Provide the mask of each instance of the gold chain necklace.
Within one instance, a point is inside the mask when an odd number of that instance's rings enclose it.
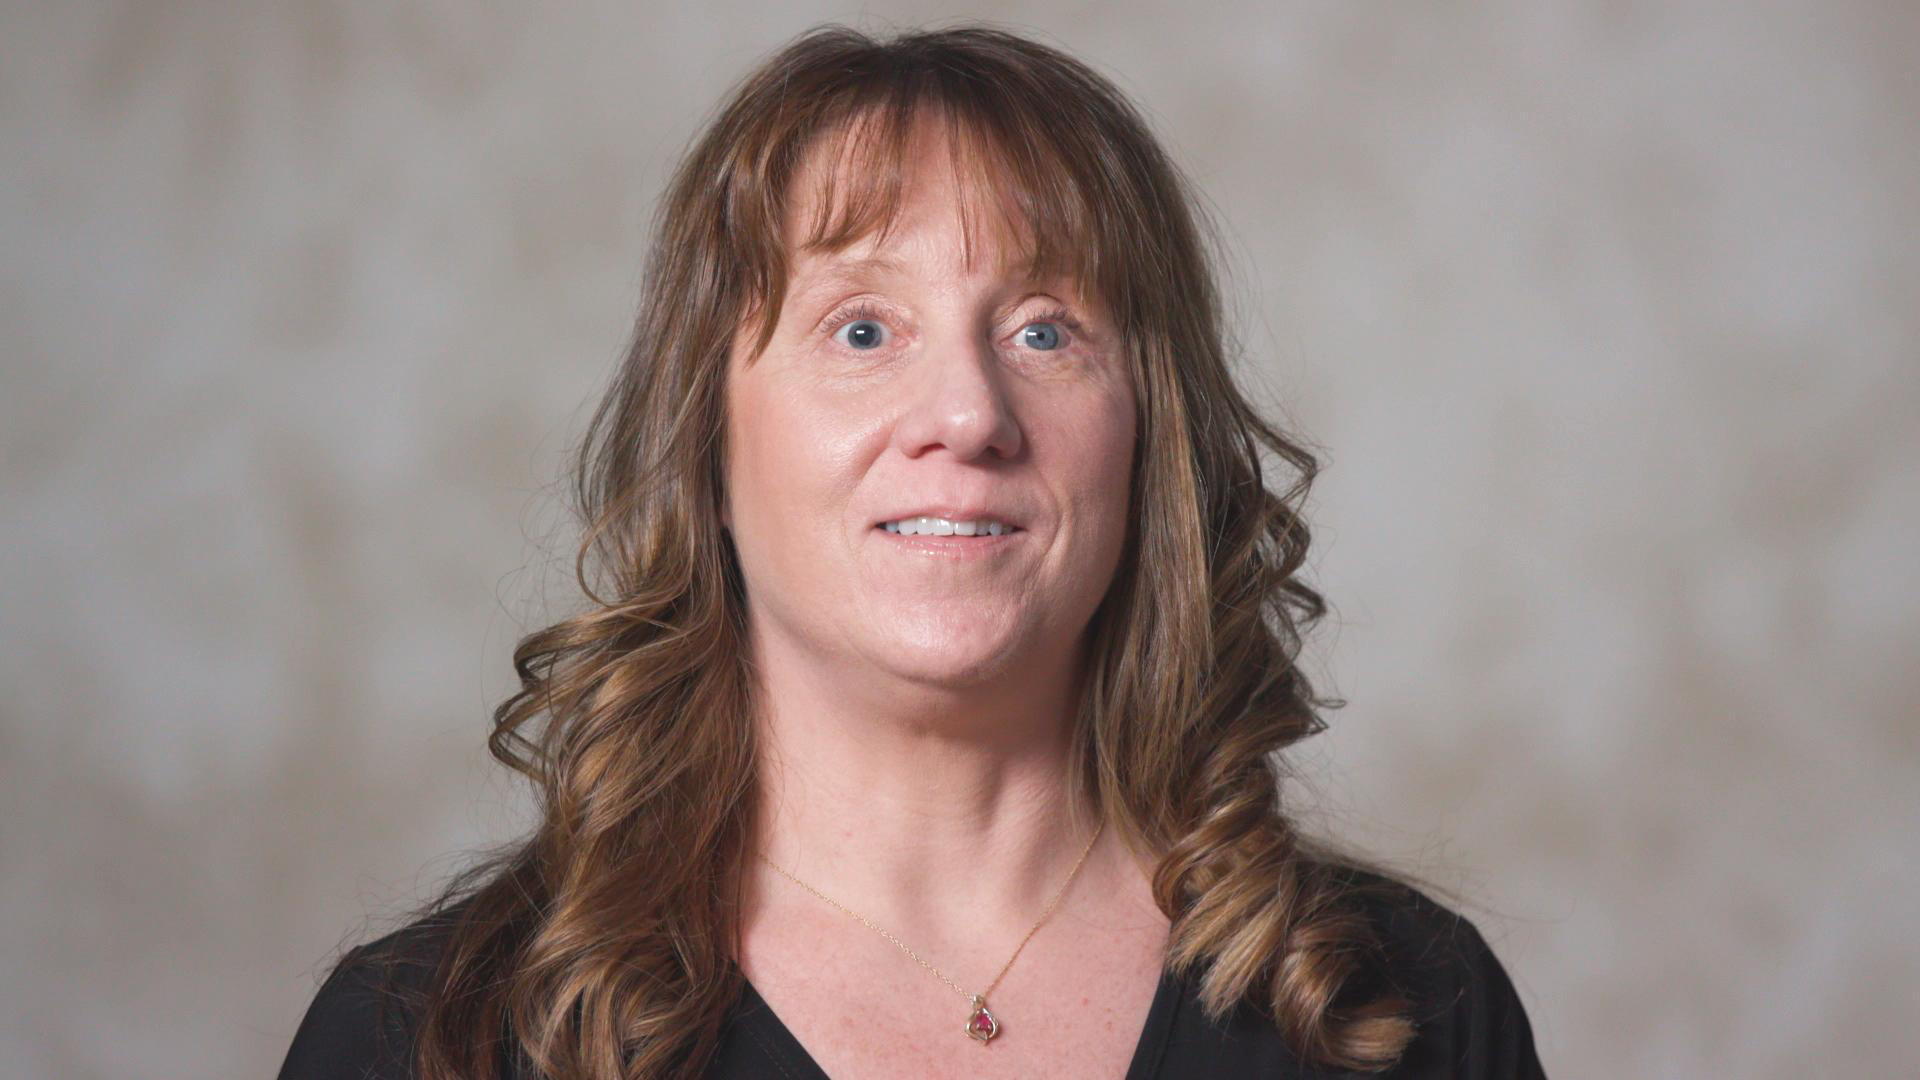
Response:
[[[832,899],[777,865],[760,852],[755,853],[763,862],[816,896],[837,908],[895,944],[910,957],[970,1001],[973,1007],[964,1029],[967,1035],[984,1045],[1000,1033],[1000,1022],[988,1009],[985,996],[993,991],[1026,944],[1050,915],[1074,879],[1104,828],[1104,821],[1097,828],[1065,881],[999,973],[981,994],[968,992],[890,933]]]

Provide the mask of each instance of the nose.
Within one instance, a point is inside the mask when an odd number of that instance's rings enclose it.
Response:
[[[1005,378],[991,342],[978,332],[956,332],[928,340],[908,382],[907,399],[892,434],[895,447],[911,459],[941,447],[960,460],[970,460],[992,451],[1007,460],[1020,452],[1022,437]]]

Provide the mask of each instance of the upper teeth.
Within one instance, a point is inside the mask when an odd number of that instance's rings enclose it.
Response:
[[[887,531],[907,535],[993,535],[997,536],[1014,531],[1014,527],[996,521],[954,521],[947,518],[920,516],[882,524]]]

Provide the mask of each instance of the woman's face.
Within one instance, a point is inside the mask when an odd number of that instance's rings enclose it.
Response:
[[[1126,535],[1136,401],[1109,315],[1061,281],[1027,281],[986,228],[976,232],[973,267],[964,265],[958,189],[937,144],[915,156],[901,217],[883,247],[865,239],[836,254],[795,253],[791,239],[811,207],[789,206],[789,285],[777,326],[765,352],[747,365],[749,328],[742,327],[729,362],[727,496],[722,515],[740,557],[756,640],[831,666],[953,687],[1034,673],[1024,668],[1070,656],[1114,575]],[[923,517],[959,522],[959,533],[992,522],[1012,528],[1005,535],[909,535],[889,531],[891,524]],[[812,191],[811,173],[804,170],[795,191]]]

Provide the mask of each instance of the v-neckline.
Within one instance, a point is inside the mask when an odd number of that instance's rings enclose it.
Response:
[[[832,1080],[785,1024],[742,972],[743,990],[737,1013],[737,1023],[773,1061],[787,1080]],[[1168,1039],[1183,995],[1181,983],[1169,969],[1162,967],[1156,990],[1123,1080],[1156,1080]]]

